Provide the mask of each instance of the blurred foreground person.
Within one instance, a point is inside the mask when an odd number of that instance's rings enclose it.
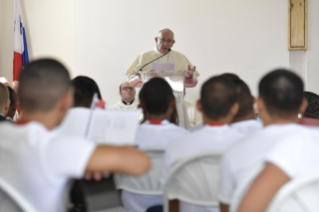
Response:
[[[301,79],[295,74],[286,70],[281,69],[270,72],[262,78],[259,84],[259,96],[257,102],[258,110],[265,127],[246,137],[227,150],[223,157],[221,165],[219,197],[222,212],[228,212],[232,195],[236,187],[242,178],[246,176],[249,172],[257,168],[262,165],[264,157],[284,138],[288,135],[301,132],[305,128],[298,124],[298,113],[303,113],[307,104],[303,94],[304,85]]]
[[[298,179],[298,178],[313,174],[317,174],[319,170],[319,149],[318,138],[319,134],[317,130],[307,129],[304,133],[304,131],[289,135],[276,146],[265,158],[266,165],[264,169],[254,181],[242,201],[238,211],[243,212],[249,211],[260,212],[266,211],[267,207],[279,189],[286,183],[291,180]],[[295,194],[295,204],[300,206],[297,207],[306,209],[302,211],[318,211],[318,207],[314,210],[306,210],[310,208],[304,207],[303,202],[299,204],[298,200],[299,196]],[[305,198],[311,200],[313,197],[310,192]],[[317,191],[319,187],[315,184],[311,190]],[[307,187],[307,191],[311,189]]]
[[[169,145],[171,141],[189,133],[186,130],[170,122],[171,117],[176,109],[175,97],[172,89],[168,83],[162,78],[154,78],[144,84],[139,94],[140,106],[143,109],[145,122],[139,126],[136,137],[136,145],[140,148],[160,147],[165,148]],[[163,199],[161,195],[141,195],[123,190],[122,195],[122,202],[127,212],[137,212],[146,211],[149,207],[162,204],[163,203]]]
[[[73,90],[71,86],[69,74],[65,67],[56,61],[48,59],[42,59],[29,64],[21,71],[20,78],[20,85],[18,91],[18,96],[23,112],[20,120],[17,124],[7,123],[2,124],[0,131],[1,136],[0,145],[1,156],[0,161],[0,176],[12,186],[34,206],[37,211],[54,212],[59,212],[66,211],[68,200],[68,189],[67,185],[70,178],[82,178],[85,171],[94,172],[101,172],[105,171],[122,173],[132,175],[138,175],[148,170],[150,166],[150,162],[148,157],[133,147],[98,146],[93,142],[74,136],[63,136],[51,130],[61,123],[73,100]]]
[[[243,136],[236,130],[232,129],[229,125],[237,113],[238,109],[236,87],[231,81],[224,77],[220,76],[216,76],[211,78],[204,83],[201,89],[201,94],[200,99],[197,103],[197,107],[202,113],[205,126],[192,133],[191,133],[171,142],[166,151],[163,164],[161,176],[161,182],[164,183],[169,172],[175,163],[187,157],[201,152],[212,151],[224,151],[240,139]],[[188,204],[180,201],[179,210],[185,212],[219,211],[219,207],[208,207]],[[178,204],[173,201],[172,206]]]
[[[8,92],[7,86],[1,83],[0,84],[0,122],[6,120],[6,118],[5,118],[8,112],[10,103],[9,94],[9,90]]]

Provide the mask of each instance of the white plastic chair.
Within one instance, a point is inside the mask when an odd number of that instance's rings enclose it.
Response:
[[[8,209],[5,210],[11,210],[8,208],[12,208],[16,209],[18,208],[25,212],[36,212],[36,211],[32,205],[19,193],[10,185],[2,178],[0,176],[0,193],[1,193],[10,198],[11,199],[7,199],[8,201],[10,200],[10,203],[7,205]],[[0,203],[0,204],[4,204],[5,203]]]
[[[285,184],[277,193],[269,205],[266,211],[269,212],[287,212],[285,211],[293,212],[319,212],[319,172],[301,177],[293,180]]]
[[[237,186],[233,194],[232,193],[232,198],[230,206],[230,212],[237,212],[239,206],[244,196],[250,187],[255,178],[259,175],[259,173],[263,170],[264,166],[261,166],[257,168],[248,173],[240,182]]]
[[[192,204],[200,206],[214,207],[219,205],[218,200],[218,194],[219,172],[220,163],[222,155],[222,152],[211,151],[195,154],[180,161],[174,164],[167,177],[164,186],[164,212],[169,212],[169,200],[177,199],[186,203]]]
[[[154,147],[150,147],[140,150],[144,152],[150,157],[152,165],[151,169],[146,173],[140,176],[136,177],[120,174],[115,174],[115,178],[116,188],[125,190],[134,193],[144,195],[162,195],[162,186],[159,180],[160,175],[162,166],[162,162],[165,149],[161,147],[162,148]]]

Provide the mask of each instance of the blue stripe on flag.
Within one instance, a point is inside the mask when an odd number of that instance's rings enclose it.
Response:
[[[24,48],[24,52],[22,54],[22,63],[23,67],[29,63],[29,58],[28,53],[27,42],[25,34],[25,29],[23,26],[23,36]]]

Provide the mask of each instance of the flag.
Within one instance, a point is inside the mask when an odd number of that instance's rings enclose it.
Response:
[[[13,70],[13,79],[14,81],[19,79],[19,75],[22,67],[29,63],[29,59],[28,52],[26,37],[23,19],[21,11],[20,2],[20,0],[15,0],[14,10],[15,14],[14,27],[14,49]]]

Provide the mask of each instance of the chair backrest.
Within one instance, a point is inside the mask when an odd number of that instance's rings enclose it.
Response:
[[[0,201],[1,199],[0,206],[0,211],[7,211],[22,212],[20,211],[27,212],[36,212],[36,211],[32,205],[10,185],[2,178],[0,176]]]
[[[219,169],[222,153],[223,152],[209,151],[195,154],[180,161],[174,164],[167,177],[164,186],[164,211],[168,211],[168,200],[177,199],[187,203],[202,206],[218,206],[218,193],[219,173]]]
[[[161,147],[160,148],[156,147],[150,147],[146,149],[140,149],[144,152],[150,157],[152,166],[150,170],[146,173],[140,176],[136,177],[126,175],[122,174],[115,174],[115,178],[116,188],[125,190],[134,193],[144,195],[162,195],[162,186],[159,180],[160,175],[162,166],[163,156],[165,152],[165,149]]]
[[[314,212],[319,211],[319,172],[295,179],[285,184],[277,193],[269,205],[266,211],[269,212],[290,211],[297,212]]]
[[[261,166],[257,168],[248,173],[239,183],[236,188],[232,195],[232,198],[230,206],[230,212],[237,212],[239,206],[241,201],[246,193],[250,187],[255,178],[259,175],[259,173],[263,170],[264,166]]]

